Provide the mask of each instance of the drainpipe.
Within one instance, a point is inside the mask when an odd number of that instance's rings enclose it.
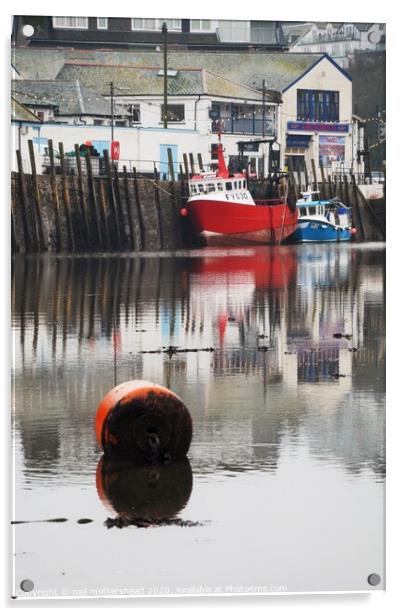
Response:
[[[194,130],[197,130],[197,106],[201,98],[201,95],[198,95],[198,99],[195,101],[194,106]]]

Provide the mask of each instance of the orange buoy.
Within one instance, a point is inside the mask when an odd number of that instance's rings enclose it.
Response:
[[[162,386],[146,381],[127,381],[116,386],[103,398],[97,410],[95,422],[95,427],[97,442],[106,454],[114,458],[120,458],[141,461],[152,461],[181,458],[186,456],[190,446],[192,435],[192,422],[191,415],[181,399],[170,390]]]

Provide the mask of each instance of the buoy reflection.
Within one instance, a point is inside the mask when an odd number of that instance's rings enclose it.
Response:
[[[175,517],[184,509],[191,495],[193,482],[191,466],[187,458],[171,462],[168,464],[140,465],[127,461],[118,461],[102,456],[98,463],[96,474],[96,485],[99,497],[107,509],[116,517],[108,519],[105,524],[109,527],[122,527],[132,525],[142,527],[180,523]]]

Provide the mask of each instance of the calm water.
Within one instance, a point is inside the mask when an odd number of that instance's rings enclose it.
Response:
[[[199,250],[174,256],[53,258],[15,258],[13,266],[12,316],[14,351],[14,377],[15,520],[24,523],[13,525],[15,596],[53,596],[235,592],[371,590],[366,577],[377,572],[384,588],[384,361],[385,339],[384,284],[384,247],[376,245],[346,246],[317,245],[233,250]],[[185,402],[193,416],[194,434],[188,461],[161,468],[107,468],[100,474],[101,453],[96,444],[92,422],[100,399],[117,382],[143,377],[173,389]],[[134,507],[141,517],[158,518],[165,523],[146,528],[112,526],[119,513]],[[24,578],[34,581],[34,591],[26,594],[19,587]],[[171,357],[162,349],[172,344],[180,349]]]

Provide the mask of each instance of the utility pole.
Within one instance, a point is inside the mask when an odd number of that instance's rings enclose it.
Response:
[[[114,86],[113,82],[110,82],[110,86],[111,106],[111,140],[113,143],[114,139]]]
[[[266,122],[266,111],[265,107],[266,93],[266,83],[264,79],[263,82],[263,88],[262,95],[263,93],[262,112],[262,135],[263,139],[265,137],[265,133],[266,127],[265,128]]]
[[[168,85],[167,78],[167,33],[168,31],[166,23],[164,22],[162,27],[163,39],[163,125],[164,129],[168,128],[167,92],[167,83]]]

